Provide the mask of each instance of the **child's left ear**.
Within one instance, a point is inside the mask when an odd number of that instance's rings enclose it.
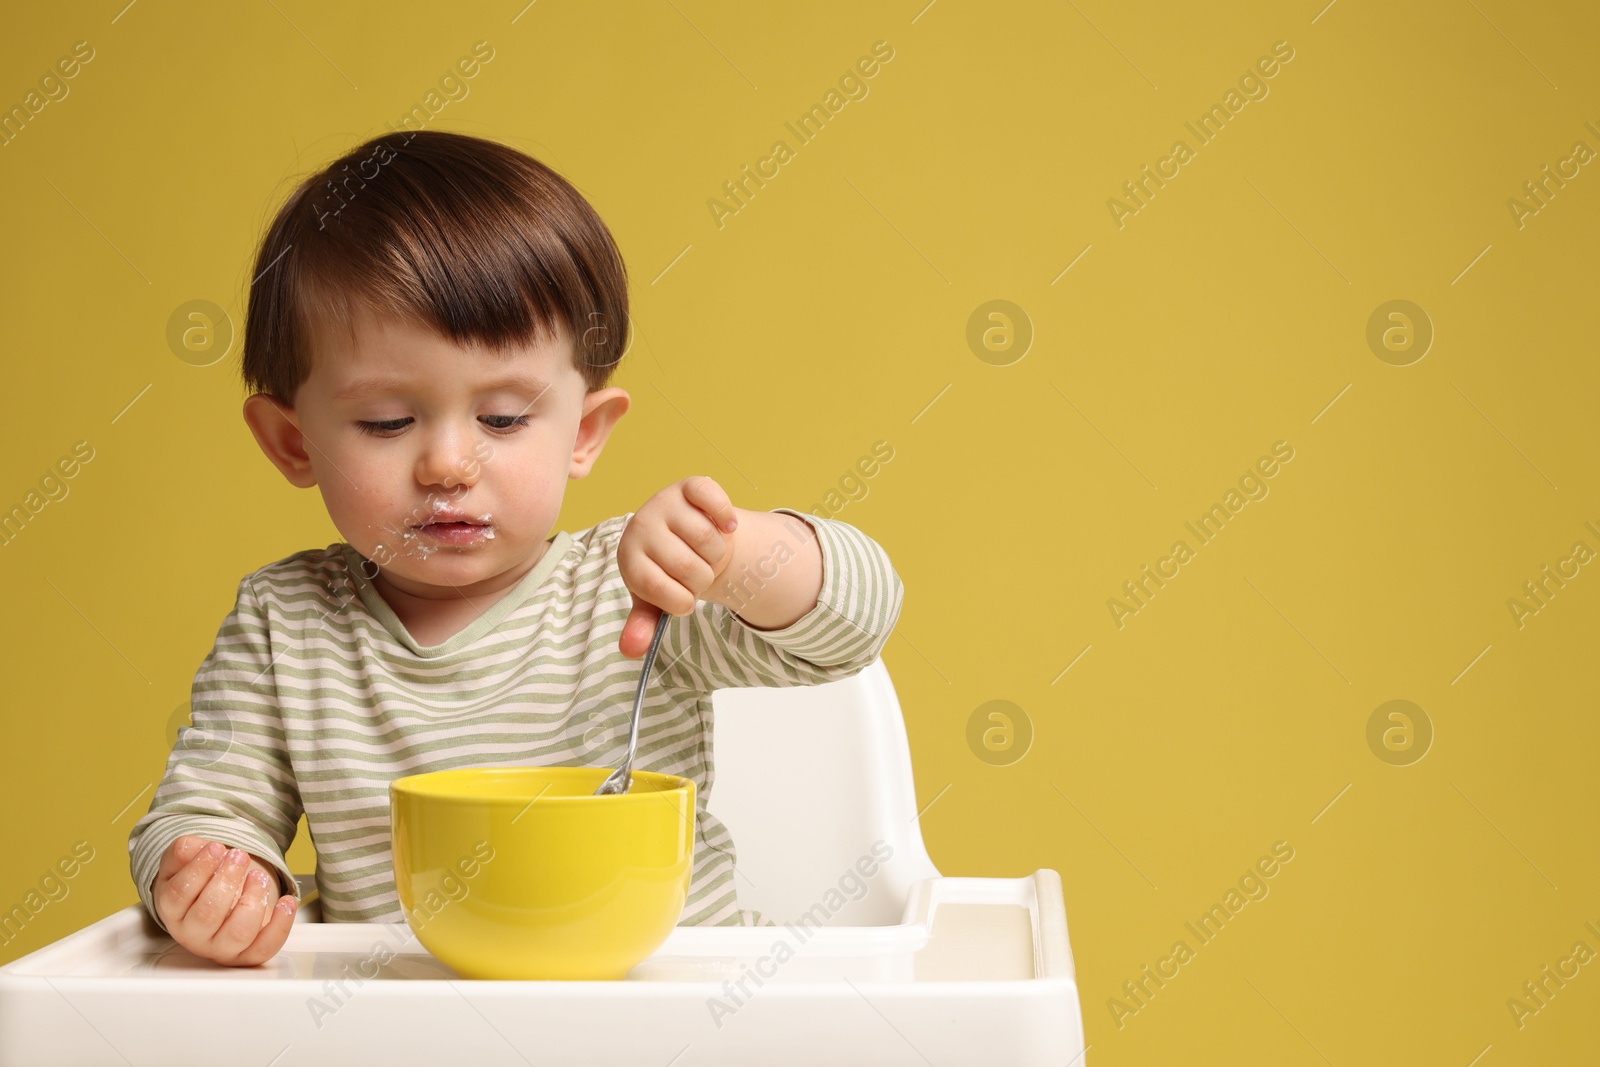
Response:
[[[304,446],[304,439],[296,423],[293,410],[264,393],[256,393],[246,399],[243,408],[243,416],[260,448],[291,484],[302,489],[316,485],[316,477]]]
[[[569,479],[583,478],[588,474],[597,460],[615,425],[631,406],[631,396],[618,386],[590,392],[586,394],[569,470]]]

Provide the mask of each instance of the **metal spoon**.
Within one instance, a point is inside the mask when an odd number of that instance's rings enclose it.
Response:
[[[639,682],[633,708],[627,755],[620,767],[609,775],[596,790],[594,795],[626,794],[631,786],[631,766],[636,750],[642,708],[647,683],[651,667],[670,616],[664,610],[659,617],[651,643],[643,659]]]

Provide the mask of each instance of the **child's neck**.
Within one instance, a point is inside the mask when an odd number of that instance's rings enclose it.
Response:
[[[424,591],[409,591],[395,586],[382,571],[371,581],[374,587],[415,641],[425,647],[441,644],[462,630],[518,585],[539,562],[551,546],[548,538],[528,564],[467,587],[424,587]]]

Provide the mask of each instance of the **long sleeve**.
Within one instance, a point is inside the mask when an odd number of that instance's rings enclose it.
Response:
[[[811,685],[851,677],[877,659],[897,620],[903,599],[903,585],[882,547],[865,534],[846,523],[780,507],[772,510],[800,518],[814,529],[822,558],[822,583],[816,607],[790,625],[779,630],[760,630],[747,625],[728,607],[707,601],[667,626],[658,653],[661,684],[707,692],[720,688]]]
[[[191,727],[181,730],[147,814],[134,825],[129,836],[130,869],[141,900],[158,925],[165,929],[154,907],[153,886],[163,852],[177,838],[189,833],[244,849],[277,867],[287,892],[299,896],[295,880],[282,858],[295,834],[302,802],[289,764],[274,672],[286,666],[274,663],[266,616],[250,577],[240,581],[235,606],[221,624],[213,647],[197,671],[191,691]]]

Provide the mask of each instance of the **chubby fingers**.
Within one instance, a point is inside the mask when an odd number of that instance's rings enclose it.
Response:
[[[160,859],[157,875],[157,879],[163,881],[169,879],[192,861],[194,857],[210,843],[208,839],[195,835],[183,835],[171,842],[163,852]]]
[[[641,544],[643,558],[638,570],[643,581],[654,583],[666,599],[650,599],[671,614],[682,615],[693,610],[696,600],[704,596],[734,560],[734,535],[719,531],[707,515],[695,507],[681,506],[667,512],[663,518],[664,525],[655,529]]]
[[[174,842],[163,855],[160,874],[156,882],[154,897],[158,913],[171,932],[184,922],[202,892],[210,882],[227,850],[222,844],[195,837],[187,837]],[[187,860],[179,862],[183,855],[189,856]]]
[[[180,921],[186,935],[192,940],[209,944],[221,928],[241,896],[249,863],[249,855],[242,849],[229,849],[217,860],[209,860],[213,846],[209,846],[196,861],[206,858],[211,868],[211,874]],[[187,871],[177,877],[184,877]]]
[[[719,531],[730,533],[738,526],[736,510],[727,494],[717,482],[707,476],[700,475],[686,478],[682,484],[684,498],[705,514]]]
[[[227,914],[209,943],[216,959],[231,959],[252,942],[266,921],[267,908],[276,901],[276,896],[267,880],[259,870],[251,869],[244,877],[239,898]]]
[[[211,957],[216,961],[238,965],[249,965],[261,962],[271,957],[286,939],[293,915],[292,896],[286,906],[277,896],[275,880],[257,867],[253,867],[247,872],[239,898],[209,943]]]
[[[696,507],[681,507],[668,513],[665,520],[667,531],[672,536],[665,539],[660,553],[653,553],[667,571],[696,593],[704,591],[731,561],[735,541],[734,535],[718,529],[711,517]]]
[[[692,476],[653,496],[628,524],[618,545],[618,562],[626,584],[636,601],[628,623],[654,623],[654,618],[639,609],[640,600],[668,614],[685,616],[734,559],[734,535],[719,524],[737,525],[737,512],[720,486],[708,476]],[[621,643],[625,651],[639,642],[629,638],[626,625]]]
[[[630,570],[631,576],[628,585],[636,600],[635,609],[630,613],[629,622],[636,617],[647,619],[652,630],[657,620],[638,607],[637,600],[644,600],[667,614],[680,616],[689,614],[694,608],[697,596],[658,561],[656,549],[642,549],[638,558],[633,561]],[[700,567],[709,571],[708,565],[694,557]],[[693,554],[683,551],[684,556]]]
[[[294,916],[297,909],[295,898],[289,894],[278,898],[263,926],[259,928],[253,941],[232,961],[237,965],[249,966],[261,963],[273,957],[284,945],[292,929]]]

